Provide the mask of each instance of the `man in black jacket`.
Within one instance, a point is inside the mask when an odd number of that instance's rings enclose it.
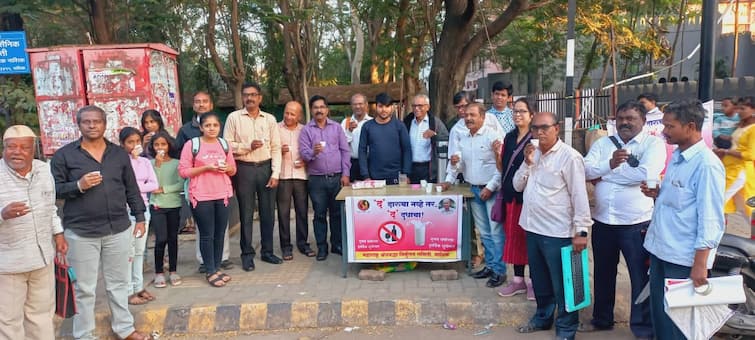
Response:
[[[420,94],[414,97],[412,101],[412,112],[405,117],[403,121],[407,128],[409,134],[412,152],[412,170],[409,176],[410,182],[414,184],[419,183],[423,179],[431,183],[437,183],[438,167],[438,140],[448,140],[448,132],[442,120],[438,119],[430,113],[430,105],[428,95]]]
[[[128,290],[130,279],[129,263],[133,237],[145,237],[145,208],[128,154],[120,147],[106,140],[104,136],[107,121],[105,112],[97,106],[85,106],[78,110],[76,119],[82,138],[64,146],[55,153],[52,160],[52,169],[57,197],[64,200],[62,224],[65,230],[64,234],[69,246],[67,260],[77,273],[76,294],[78,312],[73,319],[73,336],[77,339],[92,339],[95,328],[94,306],[99,266],[103,269],[112,320],[111,325],[113,332],[123,339],[147,339],[148,337],[135,330],[133,317],[128,308]],[[132,230],[128,214],[129,210],[137,221]]]

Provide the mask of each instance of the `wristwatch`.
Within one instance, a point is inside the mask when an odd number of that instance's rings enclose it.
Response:
[[[581,231],[576,234],[581,237],[586,237],[588,236],[588,232],[586,231]]]

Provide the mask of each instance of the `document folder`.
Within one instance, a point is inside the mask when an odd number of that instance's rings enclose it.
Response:
[[[564,280],[565,308],[567,312],[573,312],[589,306],[591,302],[589,274],[588,259],[587,248],[578,253],[573,252],[571,245],[561,248],[561,255],[563,276]]]

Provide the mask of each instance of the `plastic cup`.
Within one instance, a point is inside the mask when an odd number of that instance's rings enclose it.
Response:
[[[427,186],[428,182],[425,180],[421,180],[420,183],[421,187],[424,188]]]
[[[539,139],[530,139],[530,143],[537,148],[538,146],[539,148]]]
[[[326,141],[320,141],[320,144],[323,148],[326,147],[327,144]]]
[[[436,192],[441,193],[443,191],[443,187],[440,185],[436,185]]]
[[[429,185],[425,186],[426,193],[430,194],[430,192],[431,194],[433,189],[432,185]]]
[[[657,189],[658,187],[658,180],[656,179],[647,179],[646,182],[647,187],[650,189]]]
[[[217,162],[217,166],[222,168],[225,167],[226,167],[226,160],[222,159],[219,159]]]

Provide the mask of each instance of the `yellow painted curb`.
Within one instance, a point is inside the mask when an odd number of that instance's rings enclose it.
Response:
[[[240,307],[239,329],[243,331],[246,330],[262,330],[266,328],[267,310],[267,303],[254,303],[252,304],[242,304]]]
[[[134,315],[135,319],[135,324],[140,330],[146,334],[150,334],[151,332],[156,331],[162,333],[164,326],[165,321],[167,314],[167,307],[163,308],[153,309],[141,311],[141,312]]]
[[[420,305],[410,300],[395,300],[395,320],[397,325],[413,325],[417,323]]]
[[[192,306],[190,313],[188,327],[188,333],[213,333],[214,331],[215,318],[216,306],[213,305],[209,306]]]
[[[368,300],[356,299],[354,300],[343,300],[341,303],[341,316],[343,324],[347,325],[362,326],[367,325],[369,321],[368,316]]]
[[[315,301],[309,301],[305,302],[294,302],[291,306],[291,327],[296,328],[313,328],[317,327],[318,317],[319,303]]]

